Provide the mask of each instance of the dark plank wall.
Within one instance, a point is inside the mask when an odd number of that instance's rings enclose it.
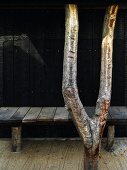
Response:
[[[27,10],[18,10],[14,10],[0,11],[0,36],[17,35],[26,34],[29,38],[29,46],[22,41],[20,46],[15,45],[15,40],[9,41],[5,41],[3,44],[3,55],[0,55],[0,105],[9,106],[64,106],[61,90],[62,82],[63,48],[64,50],[64,37],[65,25],[64,27],[65,17],[64,10],[60,9],[52,10],[31,9]],[[105,10],[87,10],[79,9],[79,21],[80,25],[79,34],[78,59],[78,85],[81,99],[84,105],[95,105],[98,93],[99,85],[100,60],[101,54],[101,41],[103,21]],[[112,101],[112,105],[124,105],[125,103],[124,91],[125,79],[124,73],[125,73],[125,35],[125,20],[126,14],[125,10],[119,10],[116,24],[114,45],[113,64],[113,82]],[[30,44],[32,42],[37,51],[33,50]],[[27,52],[22,50],[21,46],[27,50]],[[44,60],[44,64],[40,61]]]

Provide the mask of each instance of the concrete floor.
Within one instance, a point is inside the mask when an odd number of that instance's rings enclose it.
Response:
[[[21,153],[12,153],[10,147],[11,149],[11,144],[10,140],[1,139],[0,144],[0,170],[83,170],[83,146],[81,142],[82,141],[77,140],[57,141],[42,140],[36,141],[37,140],[32,141],[26,140],[23,141],[23,149]],[[105,142],[103,140],[102,147],[99,165],[99,170],[127,170],[127,138],[123,138],[121,139],[117,139],[116,138],[114,148],[116,149],[111,153],[110,153],[104,150]]]

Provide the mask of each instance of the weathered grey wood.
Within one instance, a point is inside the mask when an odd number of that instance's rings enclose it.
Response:
[[[107,122],[109,119],[109,121],[113,119],[112,118],[110,113],[111,105],[108,112]]]
[[[90,118],[92,118],[94,115],[95,111],[95,107],[87,106],[85,106],[85,109]]]
[[[72,119],[71,114],[72,113],[68,111],[68,120],[71,121]]]
[[[57,107],[56,112],[54,117],[54,121],[68,121],[68,114],[69,114],[67,110],[63,107]]]
[[[0,122],[2,122],[7,121],[5,122],[9,121],[9,120],[12,116],[12,115],[16,114],[15,113],[18,109],[18,107],[1,107],[0,110]]]
[[[90,118],[92,118],[94,116],[95,110],[95,106],[84,106],[87,113]],[[111,121],[112,119],[111,115],[110,114],[109,112],[108,116],[108,120]],[[71,120],[72,120],[71,115],[71,113],[68,114],[68,119]],[[115,114],[115,113],[114,112],[114,114]]]
[[[29,111],[30,107],[21,107],[11,116],[10,121],[21,121],[27,113]]]
[[[125,106],[112,106],[109,111],[111,116],[114,121],[117,120],[127,120],[127,107]]]
[[[56,107],[43,107],[40,113],[39,114],[35,111],[34,113],[32,112],[33,108],[27,107],[19,107],[21,108],[15,107],[1,107],[0,110],[0,122],[4,120],[6,122],[8,121],[13,123],[14,122],[22,121],[23,117],[25,119],[29,118],[30,119],[38,119],[36,120],[41,122],[46,121],[62,121],[60,120],[66,121],[70,121],[72,120],[71,115],[69,112],[66,112],[64,107],[62,108],[61,106],[60,108]],[[123,106],[111,106],[109,110],[108,119],[108,121],[114,123],[114,122],[118,124],[122,122],[123,123],[127,123],[127,107]],[[94,114],[95,107],[90,106],[85,106],[85,109],[88,114],[90,118],[92,118]],[[57,109],[57,114],[56,112]]]
[[[27,113],[23,119],[24,124],[26,122],[36,122],[37,120],[38,115],[39,115],[42,109],[41,107],[34,107],[30,108],[30,109]]]
[[[107,145],[106,149],[109,151],[112,151],[113,149],[114,140],[115,134],[115,127],[113,124],[112,126],[108,126],[108,130],[107,139]]]
[[[53,121],[54,116],[56,111],[56,107],[43,107],[40,113],[37,118],[37,121]]]
[[[21,148],[21,126],[17,127],[12,127],[12,151],[15,152],[20,152]]]

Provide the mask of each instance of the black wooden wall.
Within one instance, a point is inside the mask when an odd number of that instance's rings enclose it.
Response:
[[[63,57],[65,24],[65,14],[63,9],[30,9],[24,10],[22,9],[16,10],[9,9],[11,10],[0,10],[0,36],[12,36],[26,34],[29,38],[29,44],[32,42],[37,51],[32,50],[30,45],[26,45],[25,42],[21,41],[21,46],[26,46],[27,52],[24,52],[20,46],[16,46],[15,40],[5,40],[0,48],[0,105],[5,106],[63,106],[64,104],[61,91],[62,81],[62,73]],[[102,29],[105,10],[91,9],[84,10],[79,8],[79,34],[78,57],[78,85],[81,99],[84,105],[95,105],[98,93],[99,85],[100,62],[101,52],[101,43]],[[112,101],[112,105],[125,105],[125,61],[127,41],[125,37],[127,31],[125,23],[125,18],[127,18],[127,14],[125,10],[119,10],[116,24],[114,44],[113,63],[113,82]],[[44,64],[40,61],[43,60]]]

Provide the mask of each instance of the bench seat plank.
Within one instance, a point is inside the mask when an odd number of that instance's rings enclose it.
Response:
[[[57,107],[56,112],[54,117],[54,121],[68,121],[69,119],[69,114],[67,110],[63,107]]]
[[[0,110],[0,122],[8,122],[12,116],[12,115],[16,114],[15,113],[18,109],[18,107],[1,107]]]
[[[84,106],[85,110],[89,116],[91,119],[94,114],[95,108],[96,107],[91,106]],[[71,115],[70,112],[68,117],[70,117],[67,119],[71,120]]]
[[[31,108],[29,107],[20,107],[12,116],[10,119],[10,121],[22,121],[22,120],[25,116],[29,110]]]
[[[91,119],[94,114],[95,112],[95,107],[93,106],[84,106],[85,110]],[[108,120],[112,119],[109,113],[108,116]],[[69,119],[71,119],[71,114],[69,112]]]
[[[54,116],[57,108],[55,107],[43,107],[39,115],[38,116],[37,121],[53,121]]]
[[[36,122],[37,120],[37,118],[40,113],[42,109],[42,107],[31,107],[30,109],[25,116],[26,117],[24,117],[22,122],[26,123],[29,122]]]
[[[88,114],[91,119],[93,115],[94,115],[95,111],[95,106],[86,106],[85,109]],[[110,112],[108,115],[108,120],[112,119],[111,118]]]
[[[125,106],[120,106],[122,107],[116,106],[112,106],[110,109],[110,113],[112,120],[126,120],[127,122],[127,107]]]
[[[58,121],[56,122],[62,122],[72,121],[71,118],[71,114],[63,107],[24,107],[1,107],[0,110],[0,122],[3,123],[4,122],[8,123],[8,121],[12,122],[12,123],[17,121],[17,122],[21,121],[20,122],[28,123],[27,122],[48,122]],[[114,122],[119,124],[120,122],[125,123],[123,122],[127,122],[127,107],[123,106],[111,106],[109,110],[108,119],[108,123],[109,123],[113,124]],[[92,117],[95,111],[95,107],[90,107],[86,106],[85,109],[89,116]]]
[[[95,112],[95,107],[89,106],[84,106],[86,112],[89,116],[91,119],[94,114]]]

